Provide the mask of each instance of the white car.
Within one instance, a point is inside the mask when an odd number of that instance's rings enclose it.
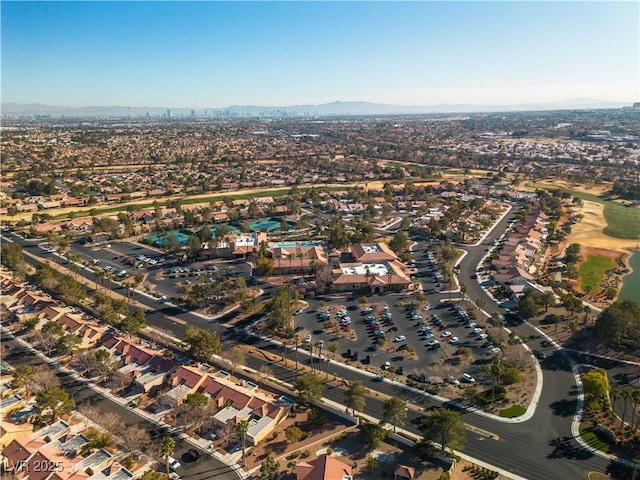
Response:
[[[168,458],[168,462],[170,470],[174,471],[180,468],[181,467],[181,463],[179,461],[174,458],[169,456]]]
[[[440,334],[441,338],[444,338],[452,336],[452,334],[449,330],[445,331]]]
[[[460,384],[459,380],[453,377],[450,376],[446,378],[447,383],[449,383],[456,386]]]
[[[455,344],[459,342],[459,338],[457,336],[455,336],[453,337],[448,341],[452,344]]]
[[[295,316],[299,315],[303,313],[303,310],[301,309],[296,310],[293,314]]]
[[[394,340],[394,342],[401,342],[406,340],[406,337],[403,335],[399,335],[401,336],[397,336]]]
[[[470,383],[475,383],[476,379],[469,374],[468,373],[464,373],[462,377],[465,382]]]
[[[482,333],[478,335],[478,339],[485,339],[489,336],[485,333]]]
[[[429,311],[431,309],[430,305],[425,305],[423,309],[425,311]]]
[[[390,368],[391,364],[389,361],[387,361],[383,364],[382,368],[386,370],[388,370]]]
[[[497,347],[495,347],[490,350],[490,352],[495,355],[496,355],[501,353],[501,349]]]
[[[312,338],[310,334],[306,336],[304,340],[304,343],[311,343],[311,340]]]
[[[435,347],[439,345],[440,343],[440,342],[434,339],[427,342],[427,346],[430,347]]]
[[[483,330],[481,328],[477,327],[473,329],[472,332],[474,335],[478,335],[483,333]]]

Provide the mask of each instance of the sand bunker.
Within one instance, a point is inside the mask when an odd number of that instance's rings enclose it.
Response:
[[[604,217],[604,205],[599,203],[584,200],[582,209],[576,211],[585,217],[577,224],[572,226],[572,232],[569,238],[569,243],[577,243],[586,247],[600,248],[614,251],[622,253],[630,253],[637,247],[638,242],[634,240],[619,239],[608,236],[603,233],[603,229],[608,225]]]

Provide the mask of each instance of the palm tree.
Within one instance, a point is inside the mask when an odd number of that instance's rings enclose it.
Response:
[[[368,455],[366,458],[366,463],[368,470],[369,468],[370,473],[372,473],[378,468],[379,462],[376,457],[372,455]]]
[[[300,262],[301,272],[304,279],[304,265],[303,258],[304,260],[304,255],[300,248],[298,246],[298,250],[296,254],[296,257],[299,258]]]
[[[78,279],[78,274],[80,270],[80,266],[77,264],[80,262],[80,258],[81,258],[79,254],[72,253],[68,253],[70,254],[67,254],[67,264],[68,268],[72,271],[74,277]]]
[[[164,457],[165,465],[165,471],[168,479],[170,475],[169,457],[173,454],[175,446],[175,440],[169,436],[164,436],[163,441],[160,453]]]
[[[614,386],[609,390],[609,396],[610,398],[609,403],[609,407],[612,412],[614,408],[615,401],[621,397],[621,393],[620,389]]]
[[[98,291],[99,291],[101,286],[102,286],[103,280],[104,277],[106,272],[102,270],[97,270],[93,272],[96,280],[96,286]]]
[[[621,423],[621,427],[624,427],[624,422],[628,405],[628,400],[630,400],[633,394],[633,388],[629,387],[626,387],[622,389],[621,393],[621,397],[624,401],[622,416]]]
[[[286,255],[289,261],[289,277],[293,276],[292,275],[292,261],[295,256],[296,255],[291,253]]]
[[[248,430],[249,422],[246,420],[240,420],[237,425],[237,429],[239,434],[241,438],[243,452],[242,457],[243,466],[247,465],[246,464],[246,435]]]
[[[630,398],[632,405],[632,414],[631,425],[634,430],[634,434],[637,430],[638,426],[635,421],[635,417],[636,411],[640,403],[640,389],[633,389]]]

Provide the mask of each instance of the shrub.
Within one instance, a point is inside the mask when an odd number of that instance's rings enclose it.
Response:
[[[330,447],[329,446],[326,450],[326,452],[327,456],[331,456],[333,452],[333,449]]]
[[[306,450],[300,454],[300,458],[308,458],[310,456],[310,452],[307,450]]]

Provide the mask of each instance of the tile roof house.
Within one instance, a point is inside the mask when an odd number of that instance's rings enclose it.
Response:
[[[369,263],[389,261],[393,261],[398,259],[397,255],[391,250],[387,244],[383,243],[373,243],[371,244],[352,244],[350,247],[351,254],[356,262]]]
[[[295,468],[296,474],[296,480],[353,480],[352,470],[350,466],[341,461],[336,458],[326,455],[320,455],[317,459],[307,462],[298,463]]]

